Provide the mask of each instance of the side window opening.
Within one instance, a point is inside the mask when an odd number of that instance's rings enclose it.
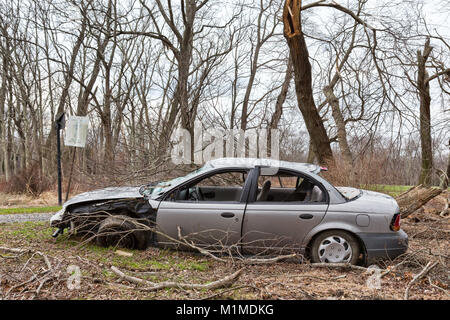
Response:
[[[320,187],[309,178],[287,172],[279,172],[275,175],[260,175],[258,178],[258,192],[256,201],[259,202],[316,202],[325,202],[325,195]]]
[[[240,201],[243,189],[248,173],[245,171],[229,171],[225,172],[219,172],[184,186],[176,190],[169,195],[167,199],[169,201],[187,201],[191,202],[208,201],[223,201],[236,202]]]

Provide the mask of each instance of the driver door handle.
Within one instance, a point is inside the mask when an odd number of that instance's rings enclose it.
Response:
[[[231,218],[235,216],[235,214],[230,212],[225,212],[221,213],[221,216],[225,218]]]

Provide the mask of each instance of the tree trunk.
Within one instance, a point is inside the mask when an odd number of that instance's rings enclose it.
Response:
[[[274,113],[273,113],[269,124],[268,137],[268,152],[272,158],[272,152],[271,148],[272,144],[272,129],[278,129],[279,123],[280,122],[283,110],[283,105],[286,99],[289,88],[289,86],[293,76],[292,67],[292,61],[290,57],[288,59],[288,63],[284,80],[282,85],[281,90],[277,98]]]
[[[337,129],[337,136],[340,149],[344,160],[347,165],[351,168],[353,161],[351,152],[349,147],[345,125],[345,121],[341,112],[338,99],[335,95],[332,88],[329,85],[323,88],[326,99],[332,110],[332,115],[336,125]]]
[[[447,167],[445,175],[442,182],[442,189],[445,190],[448,188],[450,180],[450,138],[449,141],[449,145],[448,143],[449,151],[447,163]]]
[[[329,164],[334,162],[333,154],[331,148],[329,139],[323,123],[317,109],[313,98],[311,65],[309,61],[309,55],[303,33],[301,27],[301,0],[286,0],[283,13],[284,31],[284,35],[287,41],[292,59],[295,77],[295,86],[297,97],[298,105],[301,112],[316,153],[318,160],[321,164]]]
[[[309,163],[314,163],[316,156],[312,142],[310,140],[309,144],[308,153],[306,162]]]
[[[419,184],[423,184],[425,186],[430,186],[431,184],[433,162],[431,130],[430,115],[430,102],[431,104],[430,90],[426,68],[426,63],[432,49],[429,39],[425,42],[423,53],[419,50],[417,53],[418,65],[417,87],[419,92],[420,102],[420,128],[421,150],[422,159],[421,170],[419,181]]]
[[[8,182],[10,178],[10,168],[9,159],[10,155],[8,151],[8,139],[7,137],[9,120],[8,122],[9,115],[6,106],[7,82],[7,60],[4,56],[3,61],[2,84],[0,90],[0,109],[1,129],[0,133],[1,137],[1,143],[3,155],[3,167],[5,176],[5,180]]]
[[[292,61],[290,57],[288,59],[288,63],[284,80],[279,94],[276,101],[275,110],[273,114],[269,125],[270,129],[277,129],[278,127],[279,122],[281,118],[283,109],[283,105],[286,99],[289,88],[290,83],[292,79]]]

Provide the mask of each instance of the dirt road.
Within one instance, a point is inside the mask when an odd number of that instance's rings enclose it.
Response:
[[[49,218],[55,213],[33,213],[31,214],[16,214],[0,215],[0,223],[23,222],[30,221],[44,221],[49,220]]]

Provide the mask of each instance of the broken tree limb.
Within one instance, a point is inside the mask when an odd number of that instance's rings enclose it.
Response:
[[[4,247],[0,247],[0,251],[11,253],[23,254],[28,253],[33,253],[33,254],[32,258],[34,255],[38,255],[42,257],[48,268],[48,272],[52,270],[52,266],[49,259],[48,259],[47,255],[43,254],[42,252],[29,249],[13,248]]]
[[[406,192],[396,197],[396,200],[400,208],[401,218],[405,218],[415,211],[420,208],[432,199],[442,193],[442,189],[438,188],[426,188],[421,185],[419,185],[410,189]]]
[[[285,260],[293,258],[296,258],[298,255],[296,253],[292,253],[294,254],[282,255],[271,258],[255,258],[243,259],[239,261],[243,263],[246,264],[269,264],[274,263]]]
[[[404,300],[408,300],[409,298],[409,292],[412,286],[417,282],[428,274],[438,263],[439,262],[435,262],[433,263],[430,261],[423,269],[420,273],[415,276],[414,277],[408,285],[405,291]]]
[[[127,275],[116,267],[112,265],[111,270],[121,278],[130,282],[137,284],[149,286],[144,289],[147,291],[155,291],[169,288],[192,289],[200,290],[202,289],[209,290],[213,290],[219,288],[228,287],[234,283],[238,279],[244,269],[242,268],[232,274],[218,280],[204,284],[199,284],[181,283],[168,281],[156,283],[146,280],[139,278]]]
[[[338,268],[351,269],[363,271],[367,271],[370,269],[360,266],[354,265],[347,263],[313,263],[309,265],[309,266],[313,268]]]

